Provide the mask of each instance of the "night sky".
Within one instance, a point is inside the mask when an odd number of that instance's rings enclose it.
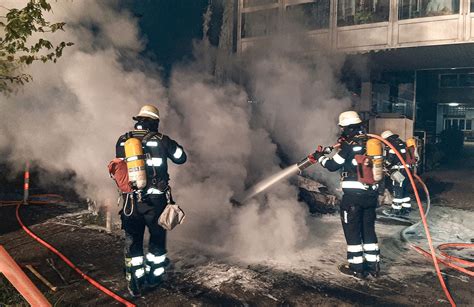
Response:
[[[145,52],[147,56],[156,61],[163,67],[164,77],[168,76],[173,64],[192,55],[192,40],[202,38],[202,18],[209,2],[208,0],[145,0],[139,1],[125,0],[126,5],[139,19],[139,23],[142,33],[148,40],[147,48]]]

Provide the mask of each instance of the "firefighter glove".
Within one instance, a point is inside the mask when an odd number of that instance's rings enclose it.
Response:
[[[320,145],[319,145],[316,150],[312,155],[315,160],[318,161],[320,157],[324,156],[325,152],[324,153],[324,148]]]

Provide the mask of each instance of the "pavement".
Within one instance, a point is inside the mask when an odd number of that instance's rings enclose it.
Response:
[[[370,305],[397,306],[430,305],[447,306],[447,304],[431,263],[410,248],[400,238],[400,232],[406,225],[378,221],[376,226],[381,248],[381,278],[361,281],[341,275],[336,266],[345,261],[345,244],[338,215],[324,215],[320,217],[308,216],[304,218],[310,230],[310,234],[297,253],[285,258],[246,259],[227,253],[216,246],[200,244],[171,236],[168,247],[173,266],[164,285],[132,301],[140,306],[338,306]],[[32,230],[59,249],[81,269],[117,293],[126,297],[127,293],[122,270],[122,252],[123,238],[119,229],[109,234],[99,227],[89,227],[80,221],[86,220],[85,205],[69,202],[57,205],[21,207],[21,215]],[[0,207],[1,218],[8,222],[0,226],[0,242],[21,265],[31,264],[52,283],[60,288],[57,292],[52,292],[32,276],[33,280],[52,302],[60,306],[110,306],[119,305],[83,280],[50,252],[26,235],[15,223],[13,207]],[[463,161],[425,175],[433,187],[433,205],[429,220],[435,242],[469,242],[474,236],[472,192],[474,147],[468,147]],[[441,268],[453,297],[459,306],[474,306],[473,279],[450,269]],[[426,243],[421,231],[414,231],[412,239],[422,246]],[[48,263],[47,258],[53,259],[55,265],[65,278],[65,283]],[[5,297],[0,295],[0,305],[9,303]],[[0,284],[0,294],[6,291],[4,284]],[[472,251],[463,256],[474,258]],[[416,219],[416,211],[411,216]]]

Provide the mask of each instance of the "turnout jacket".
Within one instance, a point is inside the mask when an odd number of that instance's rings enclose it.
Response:
[[[325,168],[332,172],[340,170],[341,172],[341,186],[344,192],[359,191],[374,191],[378,189],[378,185],[369,185],[359,182],[357,172],[357,163],[355,159],[355,155],[364,155],[366,152],[366,143],[369,138],[365,135],[357,135],[350,140],[341,142],[341,146],[339,151],[331,157],[323,156],[319,158],[318,162]]]
[[[177,164],[182,164],[186,162],[187,156],[182,147],[175,141],[166,135],[156,132],[151,132],[147,130],[134,130],[124,134],[118,138],[116,145],[116,157],[124,159],[125,157],[125,152],[124,145],[126,140],[133,137],[141,140],[144,153],[146,156],[146,163],[147,185],[144,190],[146,194],[150,195],[155,194],[162,194],[168,187],[168,183],[170,178],[168,172],[168,159]]]
[[[390,147],[386,146],[385,148],[385,152],[384,156],[385,160],[385,163],[389,169],[403,169],[403,167],[402,163],[398,157],[395,153]],[[406,143],[401,140],[397,135],[393,135],[389,137],[388,136],[387,141],[391,144],[399,151],[402,157],[406,160],[407,154],[407,147]]]

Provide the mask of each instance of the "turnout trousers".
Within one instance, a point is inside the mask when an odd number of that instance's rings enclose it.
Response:
[[[391,184],[391,188],[393,195],[392,206],[392,210],[411,209],[411,200],[408,188],[409,181],[408,176],[405,170],[401,168],[400,173],[406,178],[400,183],[393,180],[389,179],[389,183]]]
[[[148,251],[154,254],[166,254],[166,230],[159,225],[158,222],[159,217],[167,205],[167,200],[165,194],[161,194],[153,197],[149,197],[144,201],[140,203],[136,203],[132,215],[127,217],[123,212],[121,213],[122,225],[126,235],[125,246],[125,257],[132,257],[139,256],[144,254],[143,247],[145,229],[147,227],[150,235],[149,242]]]
[[[359,273],[368,272],[379,272],[379,250],[375,227],[376,212],[375,211],[377,204],[377,192],[373,191],[362,191],[364,190],[353,191],[345,189],[341,204],[341,208],[340,212],[342,225],[347,245],[347,259],[349,263],[349,267],[354,271]]]
[[[125,257],[125,267],[126,279],[132,284],[131,288],[141,288],[145,281],[151,286],[156,285],[161,282],[165,269],[169,262],[166,256],[166,230],[158,224],[158,220],[167,204],[167,199],[165,194],[159,194],[152,197],[148,197],[142,202],[135,204],[132,214],[128,216],[121,210],[122,227],[125,232],[125,245],[124,249]],[[146,227],[150,234],[148,249],[148,253],[144,255],[143,241]]]

